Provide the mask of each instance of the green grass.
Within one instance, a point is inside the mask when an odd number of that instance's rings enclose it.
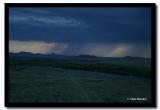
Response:
[[[130,75],[146,77],[150,77],[151,75],[151,70],[150,61],[149,61],[146,59],[142,60],[144,59],[137,60],[136,58],[135,60],[131,59],[130,60],[126,59],[117,59],[105,61],[101,60],[65,60],[55,60],[51,59],[47,60],[33,59],[19,59],[21,60],[18,59],[14,60],[10,60],[10,65],[13,66],[11,65],[18,66],[16,65],[32,66],[39,65],[37,66],[48,67],[60,68],[69,69],[83,70],[90,71],[94,71],[101,72],[112,73],[124,75]]]
[[[97,103],[105,102],[106,103],[134,103],[131,101],[127,101],[126,98],[147,98],[147,101],[138,101],[135,103],[147,103],[151,102],[151,82],[150,78],[142,77],[138,75],[133,74],[133,76],[121,75],[115,75],[119,74],[118,69],[118,67],[114,67],[115,63],[110,65],[109,62],[103,62],[97,61],[92,62],[78,61],[80,62],[69,60],[36,60],[30,59],[22,60],[10,60],[9,73],[9,102],[16,103],[16,102],[27,103],[27,102],[32,103],[64,103],[62,102],[69,103],[75,103],[79,102],[90,103],[90,102]],[[107,75],[108,70],[103,68],[109,67],[108,66],[112,67],[110,71],[114,71],[116,74],[112,76],[109,75],[105,77],[97,77],[102,74],[101,72],[103,71]],[[128,69],[127,72],[132,70],[145,72],[146,70],[142,70]],[[148,66],[142,65],[140,66],[144,68],[148,68]],[[123,72],[120,68],[124,67],[126,66],[120,66],[119,69]],[[113,69],[114,69],[117,68],[116,73]],[[128,66],[134,67],[132,64]],[[93,72],[95,71],[101,71],[99,72]],[[147,72],[142,74],[148,74]],[[102,70],[100,68],[102,65]],[[98,66],[96,69],[96,65]]]

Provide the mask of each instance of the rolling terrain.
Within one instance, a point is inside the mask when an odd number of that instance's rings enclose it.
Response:
[[[113,103],[120,102],[118,103],[138,102],[136,101],[127,100],[127,98],[145,98],[148,100],[142,101],[137,101],[142,103],[151,102],[151,81],[150,77],[151,73],[150,66],[150,59],[142,58],[133,58],[129,57],[119,58],[101,58],[93,56],[75,56],[77,57],[69,56],[62,56],[58,58],[54,56],[50,57],[38,57],[36,58],[31,55],[30,57],[14,57],[10,57],[9,64],[9,101],[13,103],[16,102],[26,102],[41,103],[41,102],[65,103],[70,102],[75,103],[79,102],[90,103],[90,102],[95,103]]]

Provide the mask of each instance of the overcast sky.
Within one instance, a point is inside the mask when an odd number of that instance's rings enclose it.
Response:
[[[130,56],[151,57],[151,8],[117,8],[111,7],[113,8],[9,8],[9,52],[27,52],[47,54],[52,53],[70,55],[81,55],[83,54],[100,56],[107,57],[117,57]]]

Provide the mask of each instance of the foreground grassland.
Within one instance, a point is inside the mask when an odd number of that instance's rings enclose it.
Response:
[[[151,101],[151,82],[150,77],[151,73],[150,66],[150,61],[146,60],[120,59],[115,59],[104,61],[106,60],[85,60],[87,59],[81,60],[65,60],[43,59],[10,59],[9,66],[9,101],[14,103],[15,102],[36,102],[34,103],[42,102],[46,103],[51,102],[59,102],[57,103],[66,102],[74,102],[72,103],[81,102],[87,102],[85,103],[93,102],[97,103],[102,102],[109,103],[118,102],[122,103],[131,102],[145,103]],[[128,101],[127,98],[146,98],[146,101]]]

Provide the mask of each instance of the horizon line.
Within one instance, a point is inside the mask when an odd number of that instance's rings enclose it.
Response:
[[[42,53],[35,53],[22,51],[20,52],[9,52],[9,54],[14,54],[27,53],[35,55],[37,54],[44,55],[50,55],[54,54],[57,55],[70,56],[91,56],[105,58],[119,58],[132,57],[137,58],[135,57],[140,58],[152,58],[150,57],[136,56],[132,56],[128,55],[124,56],[116,56],[118,57],[112,56],[114,57],[110,56],[104,56],[106,57],[102,56],[92,55],[86,54],[72,55],[63,54],[49,53],[44,53],[46,54]]]

